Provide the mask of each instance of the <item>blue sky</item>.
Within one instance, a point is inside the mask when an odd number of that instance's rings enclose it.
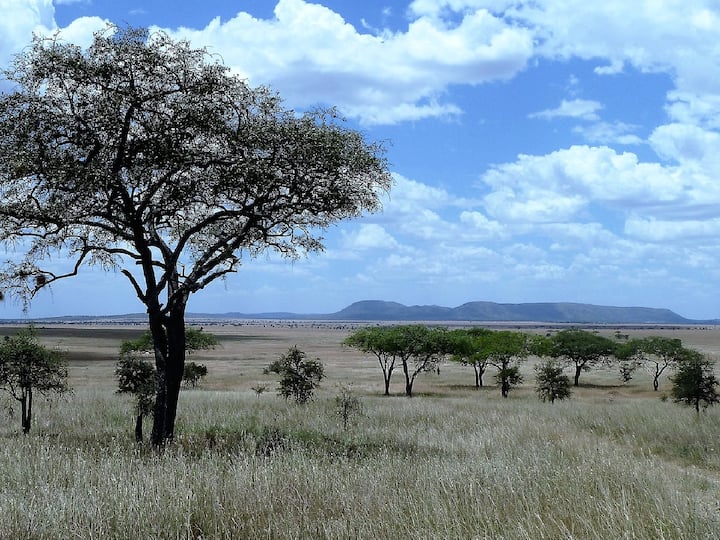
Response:
[[[380,214],[341,223],[326,233],[326,252],[292,263],[268,254],[246,263],[236,275],[195,295],[188,310],[199,312],[287,311],[327,314],[363,298],[455,306],[468,301],[525,302],[567,301],[624,306],[666,307],[690,318],[720,318],[720,2],[714,0],[603,1],[571,0],[384,0],[307,2],[303,0],[112,1],[108,0],[1,0],[4,15],[0,23],[0,62],[4,65],[29,42],[33,32],[49,33],[59,29],[64,39],[85,45],[106,22],[156,27],[221,56],[226,64],[254,85],[271,85],[296,111],[319,104],[338,105],[350,125],[362,131],[369,140],[389,140],[387,156],[396,182]],[[32,305],[30,315],[134,313],[142,308],[122,276],[86,269],[81,276],[39,296]],[[20,316],[22,307],[7,301],[0,308],[0,318]]]

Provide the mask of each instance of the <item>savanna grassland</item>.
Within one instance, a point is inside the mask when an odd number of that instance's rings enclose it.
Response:
[[[120,341],[137,337],[143,328],[65,325],[38,329],[43,343],[67,351],[73,394],[36,402],[33,430],[24,437],[10,400],[0,397],[0,538],[294,538],[701,539],[720,538],[720,410],[710,409],[696,417],[694,410],[665,399],[671,385],[665,376],[657,393],[652,391],[650,374],[640,369],[628,384],[621,385],[616,368],[595,369],[582,375],[580,387],[568,402],[540,403],[534,392],[533,358],[523,364],[524,383],[503,400],[489,372],[483,389],[475,390],[472,369],[445,363],[439,372],[420,377],[413,399],[403,397],[402,373],[394,373],[391,397],[382,397],[382,376],[375,359],[340,345],[351,330],[344,326],[270,323],[205,327],[220,338],[220,348],[194,354],[189,359],[206,364],[210,372],[199,388],[181,392],[177,436],[172,446],[160,454],[133,442],[133,399],[115,394],[114,368]],[[262,369],[294,345],[325,364],[326,377],[314,401],[302,407],[286,402],[275,394],[276,381]],[[720,359],[720,328],[654,329],[621,330],[632,335],[670,335],[683,339],[683,343]],[[345,431],[337,414],[336,397],[346,383],[363,403],[363,414]],[[13,328],[0,328],[0,334],[14,332]]]

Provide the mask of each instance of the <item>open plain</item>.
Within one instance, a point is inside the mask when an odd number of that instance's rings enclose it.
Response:
[[[621,384],[616,367],[594,369],[584,374],[570,401],[552,404],[540,402],[534,393],[533,358],[522,365],[523,384],[503,400],[489,369],[482,389],[474,390],[472,369],[446,362],[437,373],[420,375],[413,399],[402,397],[402,371],[394,372],[391,397],[382,397],[382,375],[375,359],[340,344],[357,324],[280,321],[232,321],[203,327],[221,340],[218,348],[193,354],[188,359],[206,364],[209,372],[199,388],[183,390],[179,403],[178,430],[174,444],[161,454],[133,442],[133,400],[115,393],[114,370],[121,341],[139,336],[143,326],[74,324],[36,325],[43,343],[67,352],[73,393],[59,398],[37,399],[33,430],[23,437],[15,405],[4,394],[0,399],[0,471],[0,538],[536,538],[614,538],[677,539],[720,538],[720,409],[699,414],[668,399],[670,382],[663,376],[658,393],[652,391],[650,374],[640,369],[629,383]],[[275,394],[276,380],[262,369],[294,345],[325,364],[326,378],[314,400],[304,407],[285,402]],[[601,333],[680,337],[685,345],[720,359],[720,330],[716,327],[602,327]],[[345,431],[337,414],[336,398],[346,384],[363,403],[363,414]],[[527,332],[547,332],[543,325],[526,325]],[[0,326],[0,336],[14,333],[18,328]]]

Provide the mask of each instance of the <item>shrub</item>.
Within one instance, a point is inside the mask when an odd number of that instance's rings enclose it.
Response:
[[[324,368],[319,359],[311,360],[306,359],[306,354],[295,347],[291,347],[286,354],[268,366],[264,372],[269,373],[275,373],[281,376],[277,393],[286,399],[293,398],[297,404],[303,404],[311,399],[315,390],[324,376]]]
[[[540,399],[544,402],[549,400],[552,404],[556,399],[563,400],[571,396],[570,380],[568,376],[564,374],[562,365],[557,360],[547,360],[536,365],[536,391]]]
[[[342,422],[343,428],[346,432],[351,424],[352,425],[363,412],[363,405],[361,400],[353,394],[351,389],[347,386],[343,386],[340,391],[340,393],[335,397],[336,411]]]
[[[184,384],[189,387],[196,387],[201,379],[207,375],[208,371],[205,365],[192,362],[186,362],[184,367],[183,378]]]

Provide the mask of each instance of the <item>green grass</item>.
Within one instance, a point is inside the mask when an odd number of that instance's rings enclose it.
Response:
[[[496,388],[412,398],[363,396],[365,414],[354,428],[344,432],[335,411],[332,389],[305,407],[294,406],[269,393],[256,398],[252,392],[188,391],[181,396],[179,429],[174,446],[161,455],[133,443],[131,402],[106,390],[80,390],[59,401],[39,402],[33,432],[25,438],[7,415],[0,428],[0,470],[4,471],[0,493],[0,538],[461,538],[598,538],[694,539],[720,537],[718,436],[720,432],[720,412],[712,410],[696,419],[693,411],[655,398],[577,399],[553,405],[539,403],[527,388],[503,401]]]

